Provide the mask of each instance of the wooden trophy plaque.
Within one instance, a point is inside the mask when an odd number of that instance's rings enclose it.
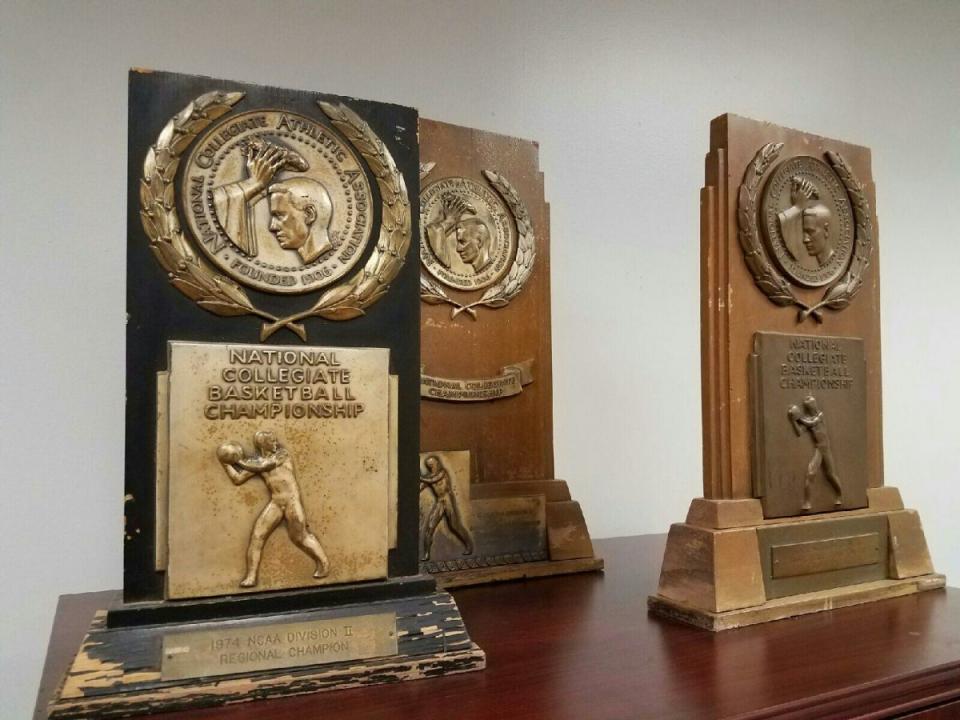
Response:
[[[566,482],[554,478],[552,413],[549,219],[536,143],[421,118],[420,270],[421,298],[421,569],[434,575],[442,587],[600,569],[579,504],[572,499]]]
[[[126,443],[124,588],[111,606],[98,612],[48,711],[53,718],[119,717],[415,679],[481,669],[486,656],[468,637],[454,599],[419,569],[418,460],[420,366],[417,222],[418,165],[417,112],[410,108],[322,94],[150,71],[132,71],[129,88]]]
[[[712,630],[721,630],[944,587],[944,577],[934,572],[917,512],[904,509],[899,491],[883,483],[878,229],[870,149],[732,115],[713,120],[705,186],[701,193],[701,348],[704,496],[692,502],[685,522],[671,525],[657,593],[649,598],[650,610]]]

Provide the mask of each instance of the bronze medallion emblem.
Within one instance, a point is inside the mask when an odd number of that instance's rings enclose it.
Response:
[[[873,220],[865,188],[842,155],[829,150],[824,154],[830,164],[809,156],[796,156],[781,163],[770,173],[783,147],[783,143],[769,143],[761,147],[747,167],[739,192],[737,213],[738,237],[745,261],[757,287],[777,306],[798,308],[797,323],[810,318],[822,323],[824,309],[840,311],[847,307],[861,288],[873,248]],[[811,305],[796,294],[793,285],[810,288],[828,286],[820,300]],[[764,227],[765,244],[761,241],[760,224]],[[761,185],[765,189],[758,207]]]
[[[457,177],[442,178],[424,187],[421,193],[421,222],[420,255],[423,267],[432,278],[421,272],[421,300],[429,304],[451,304],[451,318],[464,311],[475,320],[477,307],[498,308],[506,306],[520,291],[531,274],[536,255],[535,240],[529,214],[516,189],[503,175],[484,169],[483,175],[495,191],[469,178]],[[461,293],[484,290],[479,299],[460,301],[446,292],[445,287]],[[436,163],[421,163],[420,178],[422,183]]]
[[[470,291],[484,288],[492,284],[504,274],[516,250],[516,235],[511,225],[508,213],[500,199],[489,189],[470,179],[450,176],[432,183],[421,192],[421,212],[422,222],[420,252],[422,263],[431,275],[449,287],[459,290]]]
[[[212,91],[196,98],[166,123],[144,160],[140,189],[141,220],[152,250],[172,285],[204,310],[225,317],[252,315],[262,319],[261,342],[283,328],[305,341],[308,335],[302,320],[314,317],[340,321],[361,317],[367,308],[384,296],[403,265],[411,231],[410,205],[404,180],[388,148],[364,120],[346,105],[318,100],[317,105],[334,129],[302,115],[269,109],[230,114],[244,98],[243,92]],[[258,306],[239,283],[277,295],[323,291],[310,306],[278,316]],[[372,193],[362,167],[370,169],[379,190],[381,219],[378,240],[361,267],[356,267],[373,232]],[[182,229],[175,187],[182,154],[188,152],[181,193],[189,232]],[[227,116],[207,133],[213,122]]]
[[[846,269],[853,250],[853,212],[845,189],[835,172],[824,162],[814,157],[798,156],[782,162],[772,173],[765,187],[760,213],[769,249],[778,266],[791,280],[804,287],[820,287],[836,280]]]
[[[181,194],[189,227],[200,241],[198,245],[216,267],[240,282],[260,290],[279,293],[306,293],[340,280],[358,261],[369,240],[372,228],[372,193],[359,158],[349,145],[315,120],[292,112],[260,109],[229,116],[212,126],[195,145],[187,160]]]

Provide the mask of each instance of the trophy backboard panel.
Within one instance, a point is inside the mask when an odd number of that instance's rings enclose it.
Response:
[[[470,221],[486,223],[493,237],[490,264],[473,273],[456,250],[455,232],[447,232],[447,246],[418,264],[434,298],[421,304],[422,360],[426,393],[458,397],[444,400],[425,393],[421,411],[421,449],[468,449],[475,455],[475,483],[551,479],[554,472],[552,415],[552,387],[549,218],[536,143],[421,118],[420,129],[423,210],[430,222],[443,213],[443,195],[449,190],[458,191]],[[490,295],[498,305],[505,295],[496,291],[511,273],[523,272],[516,264],[517,254],[526,252],[517,223],[518,208],[504,200],[505,184],[497,188],[497,177],[511,186],[528,214],[535,254],[531,271],[516,294],[501,306],[476,305],[464,311],[462,307]]]
[[[127,250],[127,366],[124,597],[128,602],[162,599],[165,575],[156,570],[156,437],[158,372],[167,370],[167,341],[378,348],[389,350],[390,374],[398,377],[397,428],[398,465],[397,544],[389,553],[388,572],[391,577],[418,573],[419,315],[417,246],[391,230],[409,222],[409,237],[417,237],[418,155],[417,112],[410,108],[304,91],[261,86],[203,77],[137,70],[130,73],[129,96]],[[235,134],[257,129],[259,115],[272,125],[271,140],[291,147],[291,172],[298,170],[297,162],[326,167],[337,187],[329,191],[334,208],[347,201],[341,189],[347,183],[367,188],[369,203],[355,198],[349,203],[353,225],[329,225],[343,234],[329,238],[339,253],[357,231],[357,256],[343,258],[350,266],[338,281],[346,282],[377,254],[382,230],[402,244],[404,262],[385,290],[356,312],[342,311],[338,318],[309,315],[268,331],[271,320],[307,311],[330,290],[344,285],[322,283],[343,267],[328,267],[305,251],[272,249],[274,255],[257,268],[266,285],[237,281],[256,312],[234,312],[216,305],[204,310],[189,279],[177,288],[172,283],[172,274],[155,253],[141,217],[144,195],[171,184],[170,195],[159,197],[166,218],[175,209],[184,238],[211,273],[229,277],[234,261],[253,267],[234,247],[222,244],[219,250],[233,252],[232,258],[212,257],[195,241],[208,230],[187,191],[193,176],[186,170],[210,164],[210,172],[245,172],[205,160],[202,151],[193,154],[201,141],[217,147],[220,141],[203,134],[221,127],[223,142],[235,141]],[[341,104],[382,141],[396,172],[397,187],[405,189],[409,206],[381,186],[371,168],[377,159],[365,156],[355,130],[326,113],[318,101],[328,103],[335,113]],[[262,202],[246,216],[220,213],[229,199],[207,197],[206,217],[212,227],[220,220],[239,248],[245,243],[272,244],[274,234]],[[189,130],[212,91],[220,91],[234,104],[196,134],[196,139],[164,131],[171,123]],[[293,273],[303,292],[282,292],[299,253],[310,272]],[[158,239],[171,238],[172,227],[162,223],[151,228]],[[147,154],[152,156],[154,184],[144,182]],[[172,163],[160,146],[179,152],[179,165]],[[365,213],[363,232],[356,230],[361,213]],[[260,229],[245,234],[244,221]],[[277,128],[285,114],[287,126]]]
[[[751,463],[752,428],[748,361],[757,332],[862,338],[865,362],[866,450],[865,455],[867,487],[883,486],[879,289],[879,241],[870,149],[729,114],[716,118],[711,124],[711,149],[706,158],[706,182],[701,194],[701,329],[704,478],[704,497],[712,499],[753,498]],[[839,154],[862,186],[862,195],[869,206],[869,219],[872,225],[872,246],[857,293],[843,310],[823,308],[818,313],[823,322],[812,316],[798,320],[801,309],[788,298],[780,298],[788,304],[776,304],[758,287],[740,242],[738,213],[742,187],[761,149],[769,143],[780,145],[774,160],[755,189],[756,220],[759,234],[765,232],[762,219],[764,193],[781,166],[795,158],[815,158],[819,164],[827,162],[827,151]],[[811,307],[823,300],[828,287],[790,283],[790,291],[799,302]],[[797,275],[807,283],[821,281],[796,269]],[[779,276],[789,279],[786,269],[771,264]]]

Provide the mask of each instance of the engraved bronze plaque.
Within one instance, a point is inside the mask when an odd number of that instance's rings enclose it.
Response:
[[[123,595],[98,612],[48,710],[55,717],[125,716],[367,685],[482,669],[485,655],[470,639],[452,597],[418,572],[419,329],[418,113],[411,108],[319,93],[138,69],[130,72],[127,196],[126,424]]]
[[[754,351],[750,358],[752,389],[751,407],[754,423],[753,462],[754,492],[761,499],[765,517],[780,517],[863,507],[867,506],[866,443],[866,384],[863,342],[856,338],[756,333]]]
[[[182,598],[250,592],[374,579],[387,575],[389,485],[389,408],[388,351],[384,349],[238,345],[172,342],[170,348],[167,598]]]
[[[885,515],[866,516],[762,527],[757,529],[764,588],[768,599],[887,579],[888,575],[888,521]]]
[[[262,290],[281,293],[306,293],[334,283],[349,272],[361,258],[371,233],[373,195],[358,154],[350,144],[316,120],[290,111],[259,109],[228,116],[206,130],[185,161],[185,179],[181,191],[188,224],[212,264],[241,283]]]
[[[482,499],[472,498],[470,478],[471,459],[468,450],[421,453],[421,560],[423,568],[429,572],[444,572],[547,559],[546,502],[543,494],[518,495]]]
[[[786,618],[943,586],[943,578],[934,574],[917,515],[905,510],[898,490],[884,484],[880,321],[879,242],[871,149],[860,145],[726,113],[711,122],[704,182],[700,195],[700,282],[703,496],[693,499],[685,522],[673,525],[666,543],[658,592],[648,600],[651,610],[715,631]]]
[[[420,558],[422,562],[459,556],[471,555],[474,551],[470,497],[470,451],[421,453],[420,506],[421,525],[420,530],[421,554]]]
[[[761,208],[761,215],[769,248],[780,269],[793,281],[804,287],[819,287],[835,281],[847,268],[853,249],[854,221],[852,208],[845,188],[836,172],[822,160],[808,156],[797,156],[783,162],[773,170],[765,188]]]
[[[500,196],[488,187],[468,178],[448,177],[433,182],[423,188],[421,195],[421,260],[425,269],[436,279],[454,289],[466,291],[478,290],[493,284],[505,274],[516,253],[517,238],[510,213]]]
[[[216,676],[264,670],[297,667],[397,655],[396,615],[392,612],[288,623],[256,624],[234,623],[191,632],[166,634],[163,638],[161,677],[163,681]]]

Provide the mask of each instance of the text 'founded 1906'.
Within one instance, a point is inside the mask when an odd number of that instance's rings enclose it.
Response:
[[[164,635],[161,674],[163,680],[170,680],[212,676],[322,664],[393,655],[397,653],[396,617],[394,612],[291,623],[214,629]]]

